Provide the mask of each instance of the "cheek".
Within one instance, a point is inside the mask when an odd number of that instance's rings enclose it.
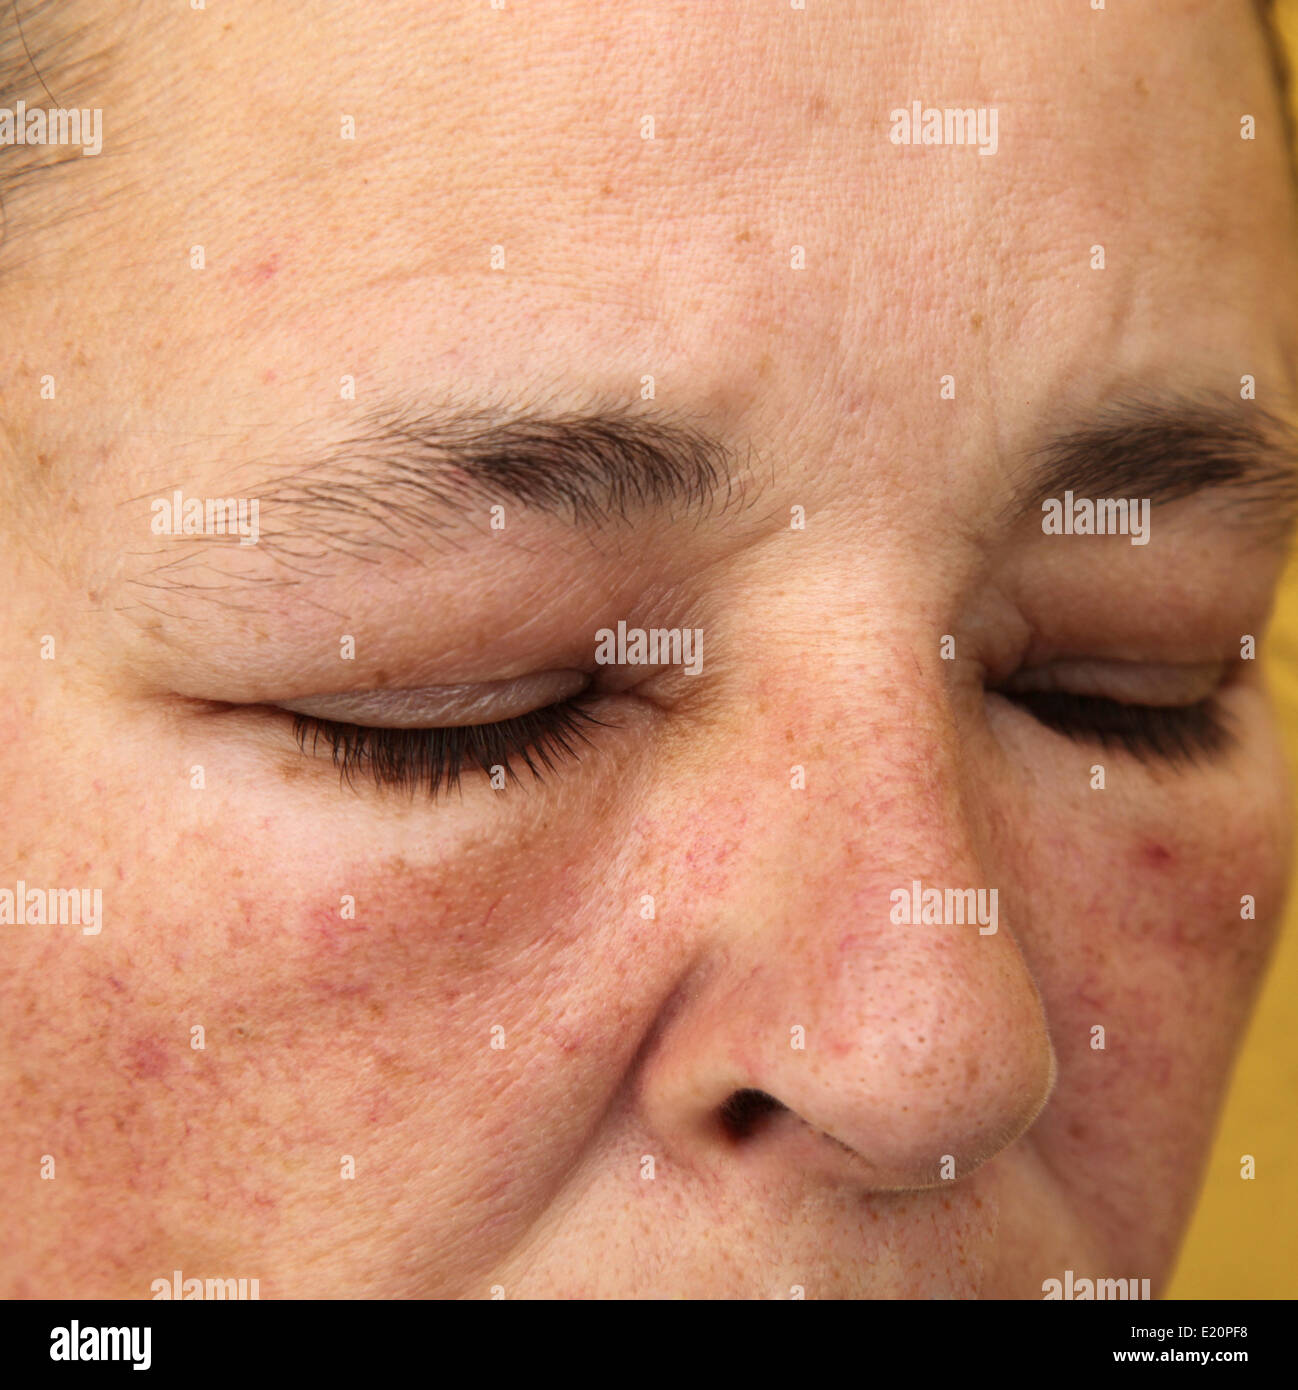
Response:
[[[230,916],[214,910],[204,930],[231,953],[213,978],[214,1017],[247,1030],[239,1042],[248,1093],[280,1108],[271,1119],[306,1147],[334,1156],[342,1145],[410,1193],[421,1213],[411,1248],[438,1249],[462,1228],[473,1230],[473,1256],[485,1264],[519,1237],[564,1182],[619,1087],[684,958],[685,875],[656,861],[674,841],[674,858],[709,876],[705,861],[716,849],[681,838],[678,827],[628,824],[607,840],[599,828],[573,818],[560,827],[546,821],[510,837],[459,845],[443,855],[411,843],[404,854],[360,854],[347,843],[327,854],[282,853],[293,873],[278,872],[263,840]],[[253,897],[253,884],[275,887]],[[309,1079],[309,1094],[291,1078]]]
[[[1196,1004],[1223,1018],[1248,1006],[1274,941],[1285,901],[1291,829],[1287,784],[1259,768],[1251,779],[1215,784],[1213,791],[1180,802],[1170,814],[1164,805],[1123,816],[1122,836],[1106,835],[1105,856],[1112,869],[1111,901],[1114,912],[1107,939],[1153,966],[1161,961],[1180,983],[1183,1009]]]
[[[175,1237],[149,1211],[159,1192],[196,1208],[180,1224],[210,1223],[216,1211],[228,1225],[319,1222],[321,1201],[334,1199],[342,1155],[382,1182],[355,1191],[356,1221],[408,1251],[410,1266],[427,1269],[428,1254],[471,1229],[474,1258],[488,1264],[543,1209],[579,1156],[687,960],[692,923],[729,890],[729,863],[744,828],[741,807],[721,819],[681,810],[635,819],[624,787],[587,802],[519,800],[502,823],[470,836],[467,811],[419,812],[394,830],[375,811],[281,788],[276,811],[262,786],[255,803],[166,781],[141,803],[134,768],[125,767],[82,826],[53,806],[32,832],[35,845],[78,845],[76,855],[32,851],[22,868],[55,884],[104,884],[103,933],[75,941],[48,928],[1,985],[9,1055],[22,1057],[22,1134],[10,1136],[7,1154],[55,1152],[63,1171],[79,1173],[81,1201],[99,1184],[106,1266],[128,1248],[166,1269]],[[390,1201],[393,1190],[406,1194],[405,1216]]]
[[[1280,749],[1266,736],[1269,725],[1260,727],[1245,756],[1219,771],[1151,772],[1110,762],[1109,789],[1027,802],[1002,848],[1004,863],[1017,865],[1025,948],[1064,1005],[1071,994],[1090,1008],[1121,1005],[1141,1015],[1140,1035],[1177,1027],[1199,1036],[1211,1029],[1223,1053],[1233,1044],[1218,1025],[1237,1027],[1250,1003],[1273,944],[1285,901],[1292,827],[1288,785]]]
[[[1153,1272],[1169,1257],[1193,1196],[1223,1087],[1274,939],[1284,901],[1289,843],[1288,797],[1278,758],[1250,757],[1246,772],[1188,773],[1179,780],[1132,782],[1128,793],[1107,802],[1065,799],[1026,807],[1021,824],[1033,829],[1006,850],[1019,869],[1021,941],[1045,1001],[1059,1068],[1058,1088],[1032,1135],[1078,1203],[1124,1252]]]

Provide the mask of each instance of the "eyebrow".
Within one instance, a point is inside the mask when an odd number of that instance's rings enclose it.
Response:
[[[565,518],[574,525],[603,526],[615,520],[628,521],[653,508],[711,514],[742,500],[747,479],[734,448],[682,418],[622,406],[582,412],[386,409],[370,413],[350,436],[334,444],[311,465],[258,490],[259,499],[291,528],[278,531],[277,541],[327,516],[329,537],[337,543],[371,544],[376,527],[396,537],[448,529],[470,507],[512,502],[524,508]]]
[[[1298,522],[1298,435],[1288,421],[1249,402],[1220,398],[1158,398],[1124,397],[1110,404],[1091,422],[1055,433],[1029,455],[1029,466],[1009,510],[1016,518],[1040,509],[1041,503],[1069,491],[1082,498],[1146,498],[1152,507],[1171,504],[1203,493],[1222,502],[1224,516],[1235,524],[1282,537]]]
[[[133,581],[149,588],[178,588],[227,602],[230,584],[243,581],[257,588],[301,581],[328,550],[376,561],[384,550],[406,553],[412,540],[428,541],[454,527],[468,509],[510,502],[592,527],[632,520],[651,508],[684,509],[700,519],[752,501],[754,447],[741,451],[683,417],[620,405],[579,411],[383,407],[362,418],[350,436],[314,452],[309,462],[250,491],[274,523],[262,527],[262,549],[290,564],[280,578],[208,567],[210,551],[186,552]],[[1298,520],[1298,440],[1291,426],[1256,405],[1226,397],[1122,397],[1074,427],[1055,432],[1023,458],[1023,473],[1000,521],[1011,526],[1048,499],[1072,490],[1075,496],[1146,498],[1155,506],[1206,493],[1225,503],[1224,515],[1265,541],[1284,540]]]

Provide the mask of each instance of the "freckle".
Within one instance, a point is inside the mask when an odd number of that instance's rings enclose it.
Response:
[[[978,312],[974,312],[971,316],[970,320],[972,328],[976,331],[980,330],[984,322],[983,315]]]
[[[613,192],[612,186],[606,182],[601,187],[600,191],[601,195],[605,197],[612,196]]]
[[[1136,93],[1146,97],[1149,93],[1149,89],[1145,79],[1141,76],[1137,76],[1134,81],[1133,86]]]
[[[736,234],[736,243],[746,243],[751,241],[752,237],[751,230],[745,228]]]

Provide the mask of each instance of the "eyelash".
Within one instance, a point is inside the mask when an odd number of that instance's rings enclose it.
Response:
[[[580,759],[578,744],[592,745],[585,726],[607,726],[588,712],[581,696],[494,723],[446,728],[381,728],[299,715],[293,717],[293,733],[303,753],[315,757],[323,741],[347,786],[354,786],[357,774],[368,776],[380,787],[427,791],[431,797],[458,789],[466,770],[478,769],[489,776],[493,766],[502,766],[509,781],[519,782],[515,762],[523,764],[537,782],[555,770],[557,761]],[[1077,741],[1117,747],[1140,759],[1155,758],[1174,764],[1188,764],[1220,752],[1232,744],[1232,736],[1216,700],[1210,699],[1188,706],[1145,706],[1059,691],[1022,691],[1003,694],[1046,728]]]
[[[592,744],[585,726],[605,724],[588,712],[580,696],[494,723],[443,728],[385,728],[359,725],[294,714],[293,731],[302,752],[314,757],[322,741],[346,784],[353,787],[358,773],[373,779],[377,785],[415,792],[423,789],[432,797],[457,790],[466,770],[478,769],[489,776],[493,766],[503,767],[508,781],[519,782],[514,763],[521,763],[538,782],[563,759],[579,759],[578,743]]]
[[[1003,694],[1044,726],[1079,742],[1092,741],[1104,747],[1117,747],[1140,759],[1155,758],[1174,764],[1192,764],[1202,757],[1213,757],[1234,743],[1226,718],[1214,697],[1186,706],[1147,706],[1059,691],[1022,691]]]

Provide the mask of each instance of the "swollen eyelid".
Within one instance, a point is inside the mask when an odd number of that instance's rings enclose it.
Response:
[[[1181,665],[1158,665],[1130,662],[1100,661],[1058,661],[1020,670],[1002,684],[1001,692],[1012,695],[1050,692],[1150,707],[1176,707],[1196,704],[1212,695],[1225,679],[1227,663],[1221,661]]]
[[[405,689],[379,690],[314,696],[279,704],[279,708],[294,714],[324,721],[360,725],[376,728],[411,729],[450,728],[499,723],[575,697],[588,688],[591,678],[584,672],[565,670],[535,674],[504,681]]]

